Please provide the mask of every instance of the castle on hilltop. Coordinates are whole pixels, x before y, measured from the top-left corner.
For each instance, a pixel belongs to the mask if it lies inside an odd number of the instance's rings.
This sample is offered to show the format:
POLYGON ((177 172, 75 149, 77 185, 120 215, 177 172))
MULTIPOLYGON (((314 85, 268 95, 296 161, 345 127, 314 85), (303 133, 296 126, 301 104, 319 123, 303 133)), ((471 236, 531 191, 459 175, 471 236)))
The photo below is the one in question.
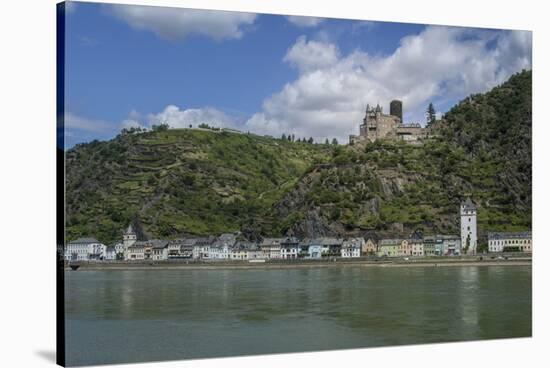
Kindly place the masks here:
POLYGON ((390 114, 384 114, 381 106, 371 107, 367 104, 366 113, 363 122, 360 126, 360 135, 350 135, 349 140, 350 145, 363 141, 373 142, 379 139, 395 140, 400 140, 412 142, 417 142, 429 136, 430 129, 421 127, 420 123, 411 123, 407 124, 403 123, 403 115, 402 102, 398 100, 393 100, 390 104, 390 114))

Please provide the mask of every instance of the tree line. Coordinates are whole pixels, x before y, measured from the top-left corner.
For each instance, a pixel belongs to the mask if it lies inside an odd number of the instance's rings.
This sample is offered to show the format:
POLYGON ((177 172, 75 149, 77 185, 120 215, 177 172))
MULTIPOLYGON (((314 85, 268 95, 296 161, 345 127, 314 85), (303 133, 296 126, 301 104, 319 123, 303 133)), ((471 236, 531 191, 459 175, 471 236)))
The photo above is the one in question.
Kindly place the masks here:
MULTIPOLYGON (((294 134, 288 134, 283 133, 281 137, 281 140, 285 140, 285 141, 302 143, 313 144, 315 143, 313 138, 309 136, 309 139, 303 138, 298 138, 297 140, 294 134)), ((338 142, 336 138, 333 138, 331 142, 330 142, 328 138, 325 141, 325 145, 330 145, 330 144, 334 145, 338 145, 338 142)))

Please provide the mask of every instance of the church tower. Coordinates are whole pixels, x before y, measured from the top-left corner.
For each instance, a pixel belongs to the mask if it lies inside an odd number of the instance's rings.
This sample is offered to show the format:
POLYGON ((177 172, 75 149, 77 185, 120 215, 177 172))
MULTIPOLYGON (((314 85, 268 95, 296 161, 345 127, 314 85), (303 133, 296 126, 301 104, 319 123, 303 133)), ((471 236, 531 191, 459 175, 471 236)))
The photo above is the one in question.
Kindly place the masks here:
POLYGON ((461 254, 466 254, 475 255, 477 250, 477 212, 475 204, 471 200, 470 198, 467 198, 466 201, 462 202, 460 206, 461 230, 461 254))
POLYGON ((137 239, 137 235, 133 229, 132 224, 130 224, 125 232, 124 231, 123 238, 123 243, 124 249, 128 249, 127 248, 135 243, 137 239))

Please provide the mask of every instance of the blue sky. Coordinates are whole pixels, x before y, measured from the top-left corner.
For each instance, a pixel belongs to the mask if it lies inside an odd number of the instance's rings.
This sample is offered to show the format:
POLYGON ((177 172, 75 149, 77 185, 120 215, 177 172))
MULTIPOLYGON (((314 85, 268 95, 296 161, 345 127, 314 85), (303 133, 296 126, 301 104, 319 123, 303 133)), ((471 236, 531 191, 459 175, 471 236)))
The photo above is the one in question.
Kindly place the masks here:
POLYGON ((485 91, 507 79, 513 73, 531 66, 531 32, 489 30, 407 24, 284 16, 121 5, 112 5, 72 2, 66 13, 66 147, 96 139, 111 139, 124 127, 135 126, 149 127, 155 123, 166 122, 173 127, 185 127, 202 122, 276 136, 293 132, 299 137, 313 137, 319 141, 334 137, 345 142, 347 135, 357 133, 365 105, 380 103, 387 110, 390 99, 397 98, 404 100, 405 121, 424 121, 423 110, 432 101, 442 113, 467 94, 485 91))

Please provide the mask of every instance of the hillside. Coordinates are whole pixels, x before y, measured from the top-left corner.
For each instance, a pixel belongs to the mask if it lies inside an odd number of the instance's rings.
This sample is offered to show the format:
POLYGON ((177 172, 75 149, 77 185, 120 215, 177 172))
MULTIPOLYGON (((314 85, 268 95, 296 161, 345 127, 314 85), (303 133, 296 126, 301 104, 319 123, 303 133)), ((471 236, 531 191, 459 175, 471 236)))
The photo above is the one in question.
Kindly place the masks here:
POLYGON ((106 242, 119 238, 121 229, 134 217, 138 217, 147 235, 171 237, 181 234, 207 234, 240 229, 251 238, 267 235, 293 234, 300 236, 338 235, 374 232, 383 235, 405 234, 418 228, 428 233, 436 232, 456 233, 458 228, 458 205, 465 196, 470 196, 478 206, 478 222, 481 233, 492 230, 522 230, 531 227, 531 71, 513 75, 509 81, 484 94, 470 96, 449 111, 434 128, 439 132, 439 137, 418 146, 395 142, 379 142, 338 147, 292 142, 259 136, 184 130, 172 130, 120 136, 110 141, 79 145, 67 152, 67 230, 69 239, 83 235, 94 235, 106 242))
POLYGON ((252 217, 263 216, 265 211, 288 190, 309 167, 328 158, 329 146, 292 142, 246 134, 223 133, 188 129, 169 130, 119 136, 111 141, 77 145, 66 153, 67 235, 68 240, 88 233, 107 243, 120 238, 121 230, 131 221, 137 219, 147 236, 172 237, 181 234, 215 234, 227 231, 236 231, 252 217))

